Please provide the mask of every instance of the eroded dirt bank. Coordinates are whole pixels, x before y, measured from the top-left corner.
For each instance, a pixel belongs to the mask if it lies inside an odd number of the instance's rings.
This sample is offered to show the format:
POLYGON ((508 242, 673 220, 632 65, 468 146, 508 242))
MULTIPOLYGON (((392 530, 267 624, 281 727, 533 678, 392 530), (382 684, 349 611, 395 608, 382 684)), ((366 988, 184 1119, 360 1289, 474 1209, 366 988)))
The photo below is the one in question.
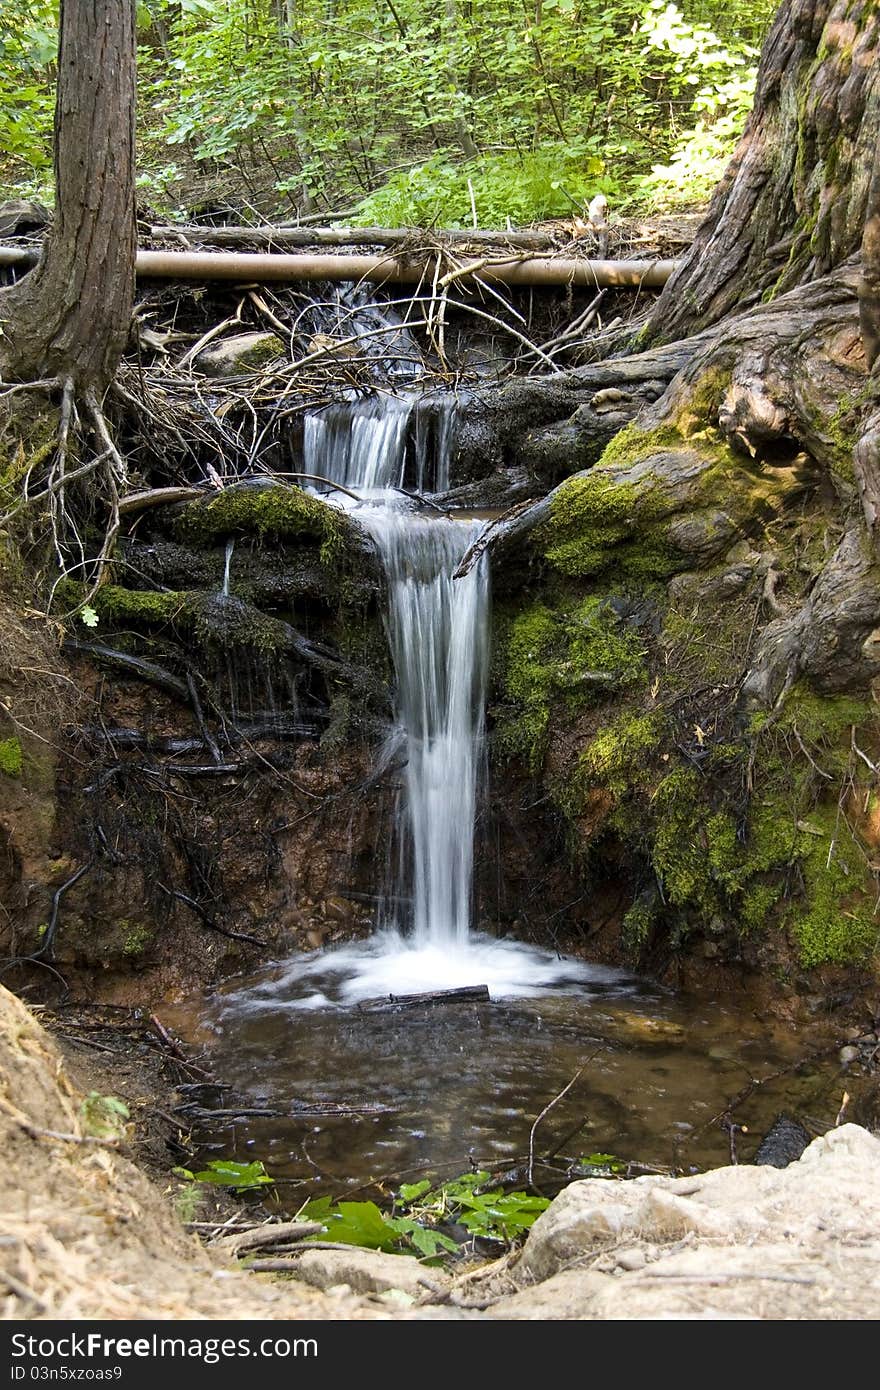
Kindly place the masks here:
POLYGON ((800 1161, 785 1169, 737 1167, 679 1179, 648 1177, 625 1183, 596 1180, 571 1184, 536 1223, 522 1252, 451 1278, 408 1257, 379 1256, 367 1251, 314 1251, 304 1256, 300 1277, 278 1279, 236 1267, 229 1245, 210 1251, 184 1230, 165 1191, 130 1161, 131 1139, 102 1143, 88 1117, 88 1074, 75 1083, 53 1040, 19 1000, 0 989, 0 1131, 7 1160, 0 1171, 3 1313, 4 1319, 185 1318, 224 1319, 664 1319, 669 1318, 872 1319, 880 1312, 880 1140, 856 1125, 845 1125, 812 1142, 800 1161))

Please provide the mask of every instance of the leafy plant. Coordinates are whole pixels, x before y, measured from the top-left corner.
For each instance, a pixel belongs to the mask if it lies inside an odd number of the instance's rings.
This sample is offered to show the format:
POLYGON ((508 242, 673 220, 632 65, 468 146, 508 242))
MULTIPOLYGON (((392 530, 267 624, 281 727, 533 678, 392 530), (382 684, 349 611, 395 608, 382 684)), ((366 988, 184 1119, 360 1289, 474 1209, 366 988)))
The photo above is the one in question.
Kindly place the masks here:
POLYGON ((626 1171, 626 1163, 614 1155, 602 1153, 594 1153, 587 1156, 580 1156, 572 1172, 572 1176, 581 1178, 592 1177, 598 1178, 617 1177, 626 1171))
POLYGON ((196 1172, 180 1167, 172 1169, 175 1175, 188 1181, 226 1187, 238 1192, 251 1191, 274 1182, 261 1161, 253 1161, 248 1163, 229 1160, 211 1160, 202 1171, 196 1172))
MULTIPOLYGON (((139 73, 139 188, 157 209, 182 212, 193 204, 271 213, 361 204, 357 216, 392 223, 471 223, 470 178, 479 222, 487 226, 567 214, 599 189, 644 204, 656 197, 672 200, 679 175, 690 192, 704 188, 735 138, 747 108, 753 55, 773 7, 771 0, 746 0, 734 7, 717 0, 612 0, 600 7, 562 0, 518 7, 507 0, 448 1, 440 8, 423 0, 401 0, 377 6, 370 0, 299 0, 295 7, 272 0, 142 0, 138 7, 139 73)), ((4 0, 0 17, 0 183, 20 194, 41 190, 50 179, 57 0, 4 0)))
POLYGON ((118 1140, 127 1136, 130 1111, 126 1103, 113 1095, 104 1095, 93 1089, 84 1098, 80 1106, 80 1115, 85 1132, 94 1138, 118 1140))
POLYGON ((427 1181, 400 1187, 391 1213, 385 1215, 374 1202, 333 1202, 328 1196, 313 1200, 303 1208, 302 1215, 325 1224, 327 1235, 335 1241, 393 1253, 415 1252, 424 1257, 434 1259, 461 1250, 461 1244, 438 1226, 456 1224, 463 1226, 474 1236, 510 1243, 524 1233, 549 1203, 548 1199, 517 1192, 505 1194, 499 1189, 480 1191, 491 1175, 479 1170, 434 1187, 427 1181))

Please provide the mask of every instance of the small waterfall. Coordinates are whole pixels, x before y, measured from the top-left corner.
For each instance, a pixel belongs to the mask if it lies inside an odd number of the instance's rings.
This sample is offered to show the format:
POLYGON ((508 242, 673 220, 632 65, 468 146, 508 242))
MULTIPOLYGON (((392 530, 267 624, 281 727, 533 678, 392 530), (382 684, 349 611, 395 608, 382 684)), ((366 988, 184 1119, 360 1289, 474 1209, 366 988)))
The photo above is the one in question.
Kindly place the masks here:
POLYGON ((454 394, 446 393, 432 397, 377 395, 339 402, 306 416, 303 427, 303 451, 306 470, 362 493, 409 488, 419 494, 446 491, 450 485, 450 460, 455 443, 456 401, 454 394))
POLYGON ((225 555, 224 574, 221 592, 224 597, 229 597, 230 590, 229 586, 230 582, 230 573, 232 560, 235 544, 235 539, 231 537, 226 541, 225 555))
POLYGON ((347 486, 369 491, 403 486, 404 478, 406 432, 415 397, 377 396, 333 405, 320 412, 307 415, 304 424, 304 454, 307 471, 347 486))
MULTIPOLYGON (((462 580, 453 579, 454 570, 481 526, 416 512, 390 489, 402 487, 406 462, 406 433, 411 414, 420 410, 413 397, 379 397, 331 407, 307 419, 304 434, 305 470, 357 489, 364 500, 356 514, 374 536, 389 582, 389 611, 386 619, 396 679, 396 714, 406 748, 404 792, 396 817, 396 879, 387 886, 389 901, 412 900, 410 931, 415 946, 464 944, 470 926, 474 831, 488 656, 488 568, 484 557, 462 580)), ((434 411, 435 482, 448 486, 453 401, 434 411)), ((416 432, 417 481, 425 483, 429 467, 428 431, 416 432)))
POLYGON ((396 898, 412 893, 412 934, 416 945, 464 944, 469 932, 477 786, 481 754, 488 651, 488 572, 484 557, 462 580, 451 578, 465 550, 479 530, 479 524, 426 518, 390 511, 384 515, 376 511, 367 519, 381 553, 389 584, 389 632, 397 685, 397 715, 404 732, 407 758, 403 802, 397 813, 398 883, 390 886, 396 898))

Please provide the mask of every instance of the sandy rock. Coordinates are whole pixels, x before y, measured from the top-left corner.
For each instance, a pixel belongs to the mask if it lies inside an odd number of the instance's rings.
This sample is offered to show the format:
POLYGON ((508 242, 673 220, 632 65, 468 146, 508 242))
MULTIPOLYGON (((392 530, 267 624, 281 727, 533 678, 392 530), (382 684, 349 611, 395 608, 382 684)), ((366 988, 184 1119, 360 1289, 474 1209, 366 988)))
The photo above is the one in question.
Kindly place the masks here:
POLYGON ((783 1169, 748 1165, 718 1169, 693 1178, 643 1177, 627 1183, 609 1183, 595 1179, 576 1182, 566 1188, 532 1227, 519 1266, 530 1280, 544 1280, 579 1259, 627 1236, 662 1243, 693 1237, 737 1241, 796 1236, 805 1244, 830 1226, 842 1233, 876 1230, 880 1221, 880 1140, 855 1125, 845 1125, 812 1142, 799 1161, 783 1169))
POLYGON ((352 1247, 350 1251, 324 1250, 305 1251, 298 1259, 294 1277, 312 1286, 328 1291, 341 1285, 347 1285, 351 1291, 358 1294, 385 1292, 398 1289, 415 1298, 426 1295, 433 1286, 445 1286, 450 1280, 442 1271, 432 1268, 428 1270, 414 1257, 403 1255, 398 1256, 352 1247))

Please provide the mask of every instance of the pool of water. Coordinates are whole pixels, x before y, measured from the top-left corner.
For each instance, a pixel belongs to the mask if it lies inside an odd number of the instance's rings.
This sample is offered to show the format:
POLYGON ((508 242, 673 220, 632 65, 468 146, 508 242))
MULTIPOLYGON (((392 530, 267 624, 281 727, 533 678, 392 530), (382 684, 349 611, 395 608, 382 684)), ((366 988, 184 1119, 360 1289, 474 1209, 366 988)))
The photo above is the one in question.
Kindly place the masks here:
MULTIPOLYGON (((262 1159, 290 1207, 317 1193, 359 1194, 423 1176, 441 1179, 478 1167, 501 1171, 525 1165, 530 1149, 539 1158, 554 1149, 571 1161, 602 1152, 634 1165, 686 1171, 730 1162, 729 1135, 721 1123, 725 1110, 741 1096, 733 1117, 749 1131, 736 1136, 738 1157, 747 1162, 778 1111, 796 1112, 819 1132, 834 1122, 844 1086, 835 1053, 804 1061, 820 1044, 727 1003, 676 995, 631 974, 477 937, 462 957, 442 960, 388 938, 336 951, 300 956, 231 982, 199 1003, 177 1007, 171 1022, 195 1046, 239 1105, 284 1113, 220 1123, 210 1134, 210 1155, 262 1159), (490 1001, 392 1006, 390 996, 488 983, 490 1001), (576 1075, 574 1084, 531 1132, 537 1118, 576 1075)), ((552 1169, 534 1169, 549 1193, 564 1179, 566 1164, 557 1156, 552 1169)))

